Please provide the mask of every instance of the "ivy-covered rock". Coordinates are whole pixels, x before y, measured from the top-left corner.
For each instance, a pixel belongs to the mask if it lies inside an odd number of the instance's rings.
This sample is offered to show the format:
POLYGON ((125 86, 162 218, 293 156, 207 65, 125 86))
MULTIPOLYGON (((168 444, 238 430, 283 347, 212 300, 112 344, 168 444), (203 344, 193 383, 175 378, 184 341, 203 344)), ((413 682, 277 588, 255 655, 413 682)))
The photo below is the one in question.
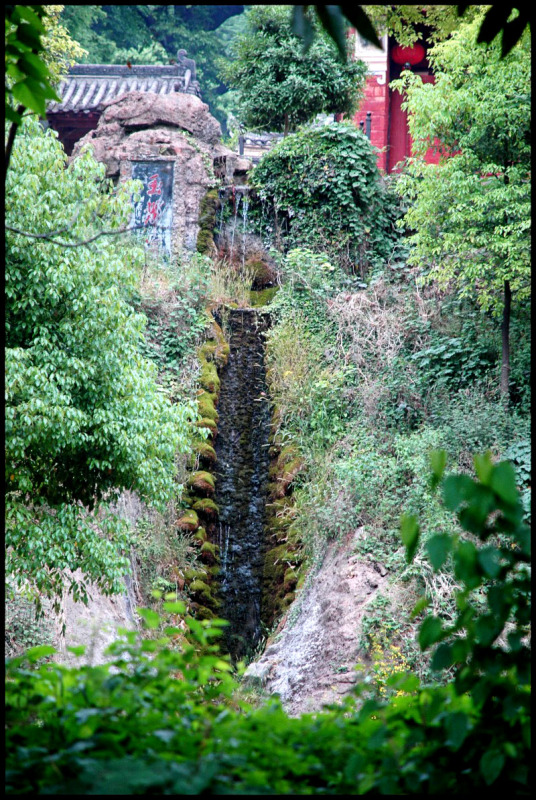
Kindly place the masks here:
POLYGON ((359 271, 362 276, 369 267, 383 264, 391 255, 398 236, 394 224, 398 214, 399 200, 386 186, 376 165, 376 152, 366 136, 351 123, 333 123, 322 128, 306 129, 286 137, 266 154, 255 169, 251 180, 260 202, 257 213, 259 223, 279 232, 280 243, 286 248, 307 246, 327 254, 329 260, 350 272, 359 271))

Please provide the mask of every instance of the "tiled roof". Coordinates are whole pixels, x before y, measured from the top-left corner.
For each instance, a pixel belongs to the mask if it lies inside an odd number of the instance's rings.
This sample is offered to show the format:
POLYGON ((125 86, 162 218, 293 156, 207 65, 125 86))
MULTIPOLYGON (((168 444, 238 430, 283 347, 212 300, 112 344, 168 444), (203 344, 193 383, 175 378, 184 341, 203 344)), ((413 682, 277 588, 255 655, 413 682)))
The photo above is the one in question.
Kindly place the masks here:
POLYGON ((187 58, 184 51, 179 51, 177 64, 164 66, 150 65, 135 66, 111 65, 77 65, 70 68, 69 73, 61 82, 57 91, 62 102, 50 102, 46 111, 53 114, 63 112, 86 113, 95 110, 100 110, 103 104, 129 91, 153 92, 159 94, 167 94, 178 92, 200 95, 199 85, 196 79, 195 61, 187 58))

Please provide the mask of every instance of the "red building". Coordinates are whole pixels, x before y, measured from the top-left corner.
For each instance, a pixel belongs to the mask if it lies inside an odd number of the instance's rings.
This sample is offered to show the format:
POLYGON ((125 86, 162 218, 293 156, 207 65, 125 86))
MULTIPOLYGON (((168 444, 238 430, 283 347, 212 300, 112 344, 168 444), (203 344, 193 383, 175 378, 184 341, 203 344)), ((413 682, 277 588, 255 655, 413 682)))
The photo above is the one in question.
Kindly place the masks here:
MULTIPOLYGON (((403 98, 399 92, 389 89, 389 83, 400 76, 402 70, 409 68, 426 82, 433 82, 434 78, 426 58, 426 39, 410 48, 402 48, 390 37, 385 35, 382 39, 382 51, 360 37, 355 30, 349 36, 353 42, 353 58, 361 60, 367 64, 370 73, 366 80, 365 97, 353 119, 369 137, 372 144, 381 150, 378 157, 378 167, 388 174, 397 170, 397 164, 411 154, 411 139, 408 129, 406 112, 401 109, 403 98)), ((439 155, 430 148, 425 159, 430 163, 438 163, 439 155)))

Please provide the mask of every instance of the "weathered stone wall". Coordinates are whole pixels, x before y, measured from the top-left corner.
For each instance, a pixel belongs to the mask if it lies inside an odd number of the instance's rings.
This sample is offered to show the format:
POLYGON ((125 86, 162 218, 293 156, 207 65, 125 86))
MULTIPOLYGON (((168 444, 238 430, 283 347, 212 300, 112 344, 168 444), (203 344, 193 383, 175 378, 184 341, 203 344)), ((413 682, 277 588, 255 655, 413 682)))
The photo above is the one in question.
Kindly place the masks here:
POLYGON ((161 96, 147 92, 130 92, 107 104, 96 129, 90 132, 75 145, 72 158, 76 158, 85 145, 91 145, 95 158, 106 165, 107 176, 123 182, 132 176, 132 161, 174 162, 172 222, 172 257, 179 258, 196 250, 201 204, 208 191, 221 181, 225 184, 243 183, 251 163, 220 144, 221 129, 217 120, 208 112, 208 106, 195 96, 179 93, 161 96))

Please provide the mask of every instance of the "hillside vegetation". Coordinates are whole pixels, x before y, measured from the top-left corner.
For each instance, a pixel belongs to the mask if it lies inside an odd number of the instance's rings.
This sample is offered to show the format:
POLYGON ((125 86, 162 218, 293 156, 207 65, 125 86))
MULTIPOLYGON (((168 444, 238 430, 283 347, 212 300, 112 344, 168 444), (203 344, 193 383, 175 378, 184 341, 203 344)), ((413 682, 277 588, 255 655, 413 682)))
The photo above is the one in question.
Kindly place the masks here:
POLYGON ((55 135, 30 118, 19 124, 6 181, 6 482, 8 607, 58 605, 64 590, 85 601, 90 581, 109 594, 122 592, 125 571, 138 583, 140 630, 128 631, 108 650, 111 663, 70 667, 57 663, 38 626, 21 644, 20 627, 8 629, 6 694, 7 792, 13 794, 434 794, 485 790, 530 794, 530 294, 529 33, 502 59, 499 42, 477 47, 478 15, 431 51, 438 81, 433 87, 403 73, 413 136, 424 146, 443 136, 446 153, 440 165, 427 165, 417 156, 393 179, 380 175, 368 138, 348 123, 302 128, 272 149, 250 176, 249 231, 233 254, 237 203, 232 238, 216 225, 214 256, 198 254, 164 270, 128 237, 98 234, 126 224, 137 184, 114 189, 88 151, 69 165, 55 135), (216 644, 227 622, 218 618, 216 546, 208 540, 193 506, 214 513, 211 438, 217 430, 218 368, 227 360, 225 310, 264 300, 272 323, 266 335, 267 384, 274 410, 271 429, 273 525, 286 559, 279 587, 274 570, 272 635, 283 611, 332 547, 351 539, 355 564, 380 565, 385 580, 362 621, 362 645, 368 665, 344 700, 317 713, 290 717, 277 699, 253 693, 242 681, 243 670, 216 644), (124 491, 137 492, 141 510, 133 525, 117 516, 115 503, 124 491), (278 288, 249 294, 263 269, 278 288), (46 239, 52 230, 62 235, 61 244, 46 239))

